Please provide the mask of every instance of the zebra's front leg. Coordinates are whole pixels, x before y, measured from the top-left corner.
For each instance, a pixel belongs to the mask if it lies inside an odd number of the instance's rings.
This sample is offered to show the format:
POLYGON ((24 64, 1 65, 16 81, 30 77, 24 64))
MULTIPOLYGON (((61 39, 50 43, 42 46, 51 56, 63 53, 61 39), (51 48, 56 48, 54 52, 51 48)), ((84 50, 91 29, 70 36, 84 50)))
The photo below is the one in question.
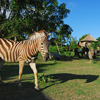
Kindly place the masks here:
POLYGON ((35 79, 35 89, 38 90, 39 90, 38 84, 38 80, 37 76, 38 72, 37 74, 36 63, 36 61, 35 63, 31 63, 29 64, 34 73, 35 79))
POLYGON ((23 70, 24 65, 24 61, 19 61, 19 80, 18 78, 19 87, 23 87, 21 83, 21 78, 23 70))

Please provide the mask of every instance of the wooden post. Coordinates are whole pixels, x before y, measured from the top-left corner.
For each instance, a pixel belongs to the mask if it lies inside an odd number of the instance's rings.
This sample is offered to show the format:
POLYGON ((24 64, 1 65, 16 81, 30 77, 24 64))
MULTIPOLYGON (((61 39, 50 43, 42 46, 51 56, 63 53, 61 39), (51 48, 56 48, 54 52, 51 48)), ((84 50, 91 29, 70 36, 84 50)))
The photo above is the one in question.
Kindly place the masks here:
POLYGON ((60 54, 59 48, 57 43, 56 43, 59 54, 60 54))

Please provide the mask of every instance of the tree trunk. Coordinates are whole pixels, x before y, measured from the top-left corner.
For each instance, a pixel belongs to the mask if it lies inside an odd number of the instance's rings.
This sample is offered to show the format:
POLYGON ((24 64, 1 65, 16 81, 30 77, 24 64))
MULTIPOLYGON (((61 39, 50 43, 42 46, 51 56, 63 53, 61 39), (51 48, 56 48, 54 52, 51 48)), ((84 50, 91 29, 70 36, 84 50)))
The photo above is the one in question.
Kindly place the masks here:
POLYGON ((15 35, 14 40, 15 41, 17 41, 17 37, 15 35))
POLYGON ((56 43, 59 54, 60 54, 59 48, 57 43, 56 43))

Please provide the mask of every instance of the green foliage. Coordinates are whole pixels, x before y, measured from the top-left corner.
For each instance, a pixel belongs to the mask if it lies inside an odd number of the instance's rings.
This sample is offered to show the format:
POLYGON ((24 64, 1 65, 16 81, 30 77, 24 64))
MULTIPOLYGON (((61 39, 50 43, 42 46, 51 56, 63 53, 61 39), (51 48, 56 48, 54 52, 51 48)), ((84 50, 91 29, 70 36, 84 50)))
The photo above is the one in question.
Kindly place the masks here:
POLYGON ((60 41, 61 44, 65 43, 69 44, 68 43, 71 37, 70 36, 72 31, 73 31, 71 27, 69 25, 65 24, 61 24, 59 28, 60 29, 56 31, 54 35, 56 39, 56 43, 60 44, 59 43, 60 41))
POLYGON ((54 46, 50 45, 49 48, 49 53, 52 52, 58 53, 57 46, 56 45, 54 46))
POLYGON ((97 50, 98 45, 100 48, 100 41, 98 39, 98 42, 94 41, 95 42, 91 42, 90 48, 91 47, 96 50, 97 50))
POLYGON ((79 42, 87 36, 90 34, 87 34, 83 35, 80 39, 79 37, 79 42))
MULTIPOLYGON (((8 37, 12 39, 13 38, 18 38, 23 36, 23 34, 27 34, 25 35, 27 36, 35 31, 43 30, 44 29, 48 32, 53 32, 63 23, 63 19, 66 18, 68 13, 69 13, 69 9, 66 9, 66 4, 64 3, 60 4, 59 5, 57 0, 2 0, 2 3, 0 8, 2 7, 4 8, 2 12, 3 12, 0 16, 0 37, 8 37), (10 14, 6 18, 6 13, 8 9, 10 14)), ((1 8, 0 11, 1 13, 1 8)))
POLYGON ((72 51, 73 52, 68 52, 66 56, 71 57, 72 57, 74 56, 74 52, 72 51))
POLYGON ((74 50, 77 46, 78 39, 77 41, 77 39, 72 37, 71 41, 70 42, 69 48, 72 50, 74 50))
POLYGON ((97 38, 98 42, 94 42, 92 43, 92 47, 97 50, 98 45, 100 48, 100 37, 99 37, 97 38))
POLYGON ((40 76, 38 76, 39 83, 40 82, 46 83, 50 82, 53 77, 54 76, 45 76, 44 74, 40 76))
POLYGON ((94 58, 92 61, 95 65, 97 62, 94 58))
POLYGON ((100 37, 97 38, 98 42, 100 42, 100 37))
POLYGON ((59 50, 62 55, 64 52, 66 52, 66 47, 62 46, 59 46, 59 50))
MULTIPOLYGON (((68 46, 63 47, 65 46, 59 46, 60 55, 62 56, 73 57, 74 56, 74 52, 73 51, 69 52, 71 51, 67 51, 66 47, 68 46)), ((51 52, 58 53, 57 46, 54 46, 50 45, 49 48, 49 54, 51 52)))
POLYGON ((5 37, 9 39, 12 39, 16 41, 17 40, 21 40, 25 39, 25 37, 21 35, 25 34, 23 32, 24 28, 25 30, 24 26, 25 26, 23 21, 20 17, 19 19, 15 18, 13 19, 12 19, 8 21, 3 24, 1 29, 3 30, 7 30, 7 31, 6 35, 5 33, 3 37, 5 37))
POLYGON ((100 43, 100 42, 96 43, 98 42, 96 42, 92 43, 92 45, 93 49, 97 50, 97 48, 100 43))
MULTIPOLYGON (((59 53, 58 52, 58 50, 56 45, 54 46, 50 45, 49 48, 49 52, 59 53)), ((66 52, 66 47, 62 46, 58 46, 60 52, 62 55, 65 50, 66 52)))

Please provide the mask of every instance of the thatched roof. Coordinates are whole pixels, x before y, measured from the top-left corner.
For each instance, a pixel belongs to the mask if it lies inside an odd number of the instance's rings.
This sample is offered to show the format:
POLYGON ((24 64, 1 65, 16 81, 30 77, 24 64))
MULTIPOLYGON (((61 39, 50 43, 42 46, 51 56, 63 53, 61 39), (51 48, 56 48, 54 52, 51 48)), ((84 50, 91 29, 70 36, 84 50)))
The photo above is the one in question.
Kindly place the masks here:
POLYGON ((86 36, 83 40, 80 41, 83 42, 87 42, 98 41, 96 39, 89 34, 90 35, 86 36))

